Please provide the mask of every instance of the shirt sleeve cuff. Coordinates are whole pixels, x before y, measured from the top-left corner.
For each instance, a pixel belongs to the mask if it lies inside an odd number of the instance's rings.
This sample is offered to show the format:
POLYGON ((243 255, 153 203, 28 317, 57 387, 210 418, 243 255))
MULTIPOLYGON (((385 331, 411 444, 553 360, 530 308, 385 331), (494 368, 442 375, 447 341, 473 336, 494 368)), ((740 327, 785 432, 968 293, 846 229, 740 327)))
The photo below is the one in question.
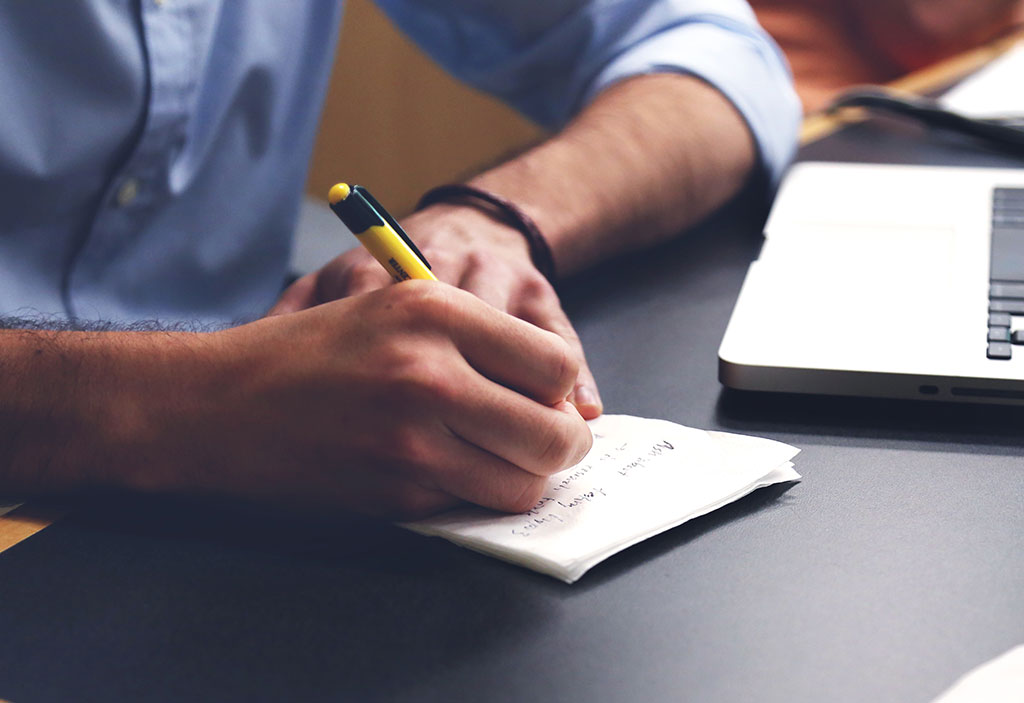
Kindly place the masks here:
POLYGON ((703 21, 689 22, 664 31, 620 55, 606 65, 589 87, 584 98, 584 104, 613 83, 632 76, 664 72, 678 72, 696 76, 719 90, 735 107, 746 122, 755 142, 761 167, 774 189, 795 153, 798 128, 802 112, 787 64, 780 51, 768 37, 751 28, 725 18, 714 18, 703 21))

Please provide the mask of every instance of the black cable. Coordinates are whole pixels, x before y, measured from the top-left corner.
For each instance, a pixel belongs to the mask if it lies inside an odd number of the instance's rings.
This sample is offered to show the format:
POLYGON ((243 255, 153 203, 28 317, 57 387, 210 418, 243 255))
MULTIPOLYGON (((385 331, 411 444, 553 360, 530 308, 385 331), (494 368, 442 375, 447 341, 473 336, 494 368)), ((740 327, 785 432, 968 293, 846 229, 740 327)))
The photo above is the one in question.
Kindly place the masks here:
POLYGON ((972 118, 945 108, 933 99, 889 91, 883 88, 870 86, 852 89, 840 95, 826 108, 826 112, 833 113, 843 108, 855 107, 865 109, 870 112, 910 118, 930 127, 967 135, 1000 147, 1016 155, 1024 156, 1024 121, 1020 118, 972 118))

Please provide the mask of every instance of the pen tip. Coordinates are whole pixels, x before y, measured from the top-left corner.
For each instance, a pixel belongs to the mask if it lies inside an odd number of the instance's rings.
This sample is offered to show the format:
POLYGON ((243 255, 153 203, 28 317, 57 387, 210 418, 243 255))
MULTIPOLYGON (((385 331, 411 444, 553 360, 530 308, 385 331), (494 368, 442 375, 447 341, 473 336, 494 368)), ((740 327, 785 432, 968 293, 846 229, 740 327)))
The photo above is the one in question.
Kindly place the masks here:
POLYGON ((349 185, 345 183, 339 183, 330 188, 328 195, 329 203, 333 205, 344 200, 349 196, 351 189, 349 185))

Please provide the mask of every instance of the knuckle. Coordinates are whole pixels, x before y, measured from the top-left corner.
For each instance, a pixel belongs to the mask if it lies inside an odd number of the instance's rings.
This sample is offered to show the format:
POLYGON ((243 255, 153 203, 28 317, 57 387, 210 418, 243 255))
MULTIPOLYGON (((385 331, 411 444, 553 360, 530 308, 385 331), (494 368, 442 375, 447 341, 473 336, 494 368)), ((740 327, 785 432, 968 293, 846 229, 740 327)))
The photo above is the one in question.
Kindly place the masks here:
POLYGON ((374 381, 380 384, 381 396, 387 403, 423 414, 424 409, 436 413, 464 401, 466 366, 454 343, 429 330, 425 333, 385 336, 373 351, 374 381))
POLYGON ((390 497, 390 504, 386 510, 390 518, 400 520, 414 520, 429 516, 451 503, 450 499, 435 491, 425 489, 414 484, 406 483, 393 488, 390 497))
POLYGON ((392 377, 404 377, 410 366, 415 366, 418 361, 419 356, 406 339, 405 335, 397 333, 389 334, 380 334, 370 352, 373 358, 369 360, 379 369, 382 378, 386 380, 392 377))
POLYGON ((422 428, 407 425, 391 431, 384 439, 380 450, 385 456, 385 463, 394 476, 401 478, 403 482, 420 490, 431 492, 445 491, 451 486, 452 470, 444 455, 440 452, 429 433, 422 428))
POLYGON ((328 282, 340 292, 347 294, 360 291, 366 291, 387 286, 387 279, 378 267, 374 268, 365 263, 359 263, 346 270, 336 281, 328 282))
POLYGON ((531 269, 528 273, 524 274, 520 284, 520 293, 526 298, 535 301, 549 304, 553 299, 557 305, 557 294, 551 284, 540 272, 535 269, 531 269))
POLYGON ((389 464, 404 474, 417 474, 416 468, 422 460, 424 448, 424 443, 417 428, 407 423, 394 423, 387 431, 381 433, 380 438, 381 445, 380 450, 387 458, 389 464))
POLYGON ((392 287, 396 304, 409 323, 423 325, 433 328, 446 327, 454 315, 457 304, 454 300, 453 291, 450 287, 430 281, 409 280, 392 287))
POLYGON ((504 264, 504 260, 490 251, 478 249, 473 249, 465 255, 466 268, 478 270, 484 270, 493 269, 504 264))
POLYGON ((546 329, 554 328, 553 322, 560 323, 561 312, 557 301, 545 300, 530 296, 523 295, 520 288, 516 297, 517 315, 546 329))
POLYGON ((534 476, 530 476, 525 479, 525 484, 519 494, 511 497, 503 508, 507 511, 513 513, 522 513, 527 511, 534 507, 540 499, 547 485, 546 478, 534 476))
POLYGON ((539 471, 545 475, 554 473, 570 465, 577 456, 579 451, 579 443, 573 434, 560 427, 549 425, 539 458, 539 471))
POLYGON ((580 430, 576 446, 576 450, 569 462, 570 465, 575 465, 581 462, 592 449, 594 437, 588 426, 584 425, 580 430))
POLYGON ((347 269, 349 276, 355 278, 364 278, 371 277, 375 279, 382 278, 386 275, 375 260, 365 259, 360 259, 350 265, 347 269))
POLYGON ((414 350, 403 350, 393 353, 387 386, 385 390, 391 401, 413 412, 422 412, 426 409, 440 410, 454 400, 453 396, 455 391, 441 364, 434 363, 430 354, 416 354, 414 350))
POLYGON ((321 275, 316 277, 313 283, 313 295, 315 300, 321 303, 331 301, 343 296, 347 291, 344 282, 340 282, 330 276, 325 275, 321 275))
POLYGON ((436 246, 424 245, 421 249, 428 260, 434 268, 442 270, 448 270, 456 268, 459 263, 458 256, 445 248, 440 248, 436 246))
POLYGON ((340 260, 325 267, 317 279, 317 292, 326 298, 338 297, 342 294, 348 294, 354 291, 378 288, 385 284, 387 277, 383 270, 372 259, 360 257, 356 259, 344 261, 340 260))
POLYGON ((552 351, 552 367, 555 371, 554 376, 559 389, 571 389, 575 383, 580 371, 580 361, 570 344, 565 340, 555 335, 552 351))

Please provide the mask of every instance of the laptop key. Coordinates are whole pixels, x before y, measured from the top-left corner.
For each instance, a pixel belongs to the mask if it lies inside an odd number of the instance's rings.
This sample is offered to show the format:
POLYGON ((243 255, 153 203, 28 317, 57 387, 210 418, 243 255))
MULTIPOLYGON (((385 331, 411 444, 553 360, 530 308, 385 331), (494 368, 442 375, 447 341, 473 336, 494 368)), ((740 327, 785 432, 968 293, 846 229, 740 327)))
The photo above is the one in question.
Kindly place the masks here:
POLYGON ((991 239, 990 280, 1001 281, 1019 283, 1024 283, 1024 227, 1014 228, 997 226, 991 229, 991 239))
MULTIPOLYGON (((999 187, 994 189, 992 203, 990 277, 991 281, 1005 281, 1024 284, 1024 188, 999 187)), ((1006 294, 991 293, 991 297, 1008 298, 1018 298, 1017 291, 1006 294)))
POLYGON ((989 316, 988 323, 989 327, 1012 327, 1012 316, 1008 313, 990 313, 989 316))
POLYGON ((1010 340, 1012 344, 1019 345, 1024 344, 1024 330, 1013 330, 1010 340))
POLYGON ((1024 299, 1024 283, 1019 283, 997 282, 993 281, 990 285, 990 290, 989 294, 991 298, 1024 299))
POLYGON ((1002 226, 1011 227, 1024 225, 1024 212, 1014 210, 1009 208, 997 210, 993 213, 992 222, 992 226, 1002 226))
POLYGON ((1003 204, 1018 203, 1024 204, 1024 188, 1012 187, 998 187, 993 190, 993 197, 994 203, 998 206, 1003 204))
POLYGON ((989 313, 1008 313, 1012 315, 1024 315, 1024 300, 1000 299, 991 299, 989 302, 989 313))
POLYGON ((1010 342, 1011 340, 1010 327, 990 327, 988 331, 988 342, 1010 342))
POLYGON ((1006 342, 989 342, 987 352, 987 358, 995 360, 1007 360, 1011 358, 1012 347, 1010 343, 1006 342))

